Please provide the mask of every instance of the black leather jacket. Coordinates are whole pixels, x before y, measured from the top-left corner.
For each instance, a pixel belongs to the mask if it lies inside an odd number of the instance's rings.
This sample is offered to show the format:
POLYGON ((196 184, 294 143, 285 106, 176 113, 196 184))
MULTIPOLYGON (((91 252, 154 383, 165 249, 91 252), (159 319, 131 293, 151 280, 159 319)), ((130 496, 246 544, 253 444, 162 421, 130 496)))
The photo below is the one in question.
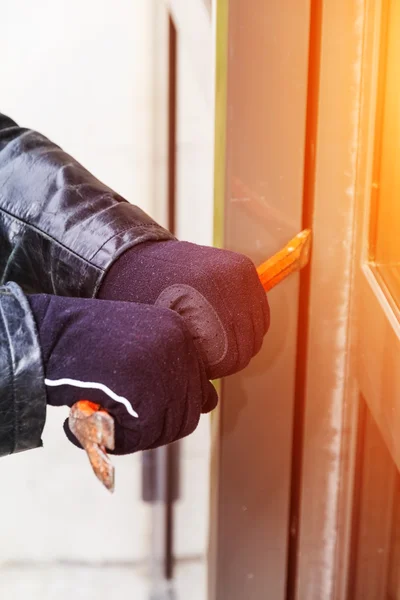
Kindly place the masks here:
POLYGON ((94 297, 107 270, 120 254, 129 248, 144 241, 172 239, 172 235, 156 223, 138 207, 132 205, 95 178, 77 162, 45 137, 34 131, 18 127, 14 121, 0 114, 0 456, 40 446, 46 411, 46 395, 41 354, 34 321, 25 293, 47 293, 72 296, 94 297))

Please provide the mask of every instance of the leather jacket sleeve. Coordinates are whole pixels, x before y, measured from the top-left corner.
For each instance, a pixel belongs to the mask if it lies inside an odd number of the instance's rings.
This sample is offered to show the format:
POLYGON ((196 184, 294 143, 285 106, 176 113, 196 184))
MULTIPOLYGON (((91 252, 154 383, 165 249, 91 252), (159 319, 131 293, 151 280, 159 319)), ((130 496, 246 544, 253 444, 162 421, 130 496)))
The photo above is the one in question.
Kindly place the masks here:
POLYGON ((46 416, 46 394, 41 353, 34 319, 28 302, 20 287, 14 283, 0 287, 0 456, 18 452, 42 446, 41 438, 46 416))
POLYGON ((76 161, 44 136, 32 130, 22 128, 9 118, 0 114, 0 284, 10 281, 17 282, 27 293, 47 293, 85 297, 95 296, 105 273, 117 257, 129 248, 144 241, 173 239, 172 235, 155 222, 139 208, 131 204, 98 180, 76 161))
POLYGON ((86 297, 95 296, 106 272, 119 255, 131 247, 144 241, 173 239, 172 235, 156 223, 140 209, 129 203, 94 177, 70 156, 42 135, 29 129, 22 128, 9 118, 0 114, 0 456, 40 446, 46 411, 46 394, 41 355, 34 319, 24 293, 42 293, 86 297))

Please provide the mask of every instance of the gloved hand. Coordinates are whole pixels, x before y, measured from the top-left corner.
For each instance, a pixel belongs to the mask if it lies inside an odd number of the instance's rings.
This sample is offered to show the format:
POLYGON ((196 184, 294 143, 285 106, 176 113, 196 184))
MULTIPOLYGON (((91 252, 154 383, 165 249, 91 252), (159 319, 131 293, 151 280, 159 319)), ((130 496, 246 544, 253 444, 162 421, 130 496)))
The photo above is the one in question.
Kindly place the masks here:
POLYGON ((153 304, 160 307, 168 307, 178 312, 184 319, 206 368, 207 376, 212 379, 228 375, 243 369, 261 348, 263 338, 269 327, 269 308, 265 293, 259 281, 256 270, 251 260, 241 254, 172 240, 168 241, 143 243, 125 252, 112 266, 106 275, 99 292, 99 298, 111 300, 122 300, 153 304))
MULTIPOLYGON (((102 405, 115 419, 115 454, 125 454, 170 443, 191 433, 197 426, 201 412, 206 412, 214 408, 217 402, 216 391, 206 376, 205 369, 182 318, 173 311, 139 304, 41 295, 28 296, 37 326, 44 366, 49 404, 55 406, 65 405, 71 406, 79 400, 86 399, 102 405)), ((79 445, 70 431, 66 422, 66 432, 71 441, 79 445)))

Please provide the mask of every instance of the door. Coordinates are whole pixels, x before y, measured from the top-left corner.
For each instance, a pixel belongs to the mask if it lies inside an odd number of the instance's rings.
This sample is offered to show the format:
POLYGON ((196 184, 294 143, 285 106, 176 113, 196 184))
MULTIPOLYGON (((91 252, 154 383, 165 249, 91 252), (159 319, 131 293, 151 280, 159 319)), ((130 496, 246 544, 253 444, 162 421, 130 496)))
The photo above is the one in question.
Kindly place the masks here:
POLYGON ((356 472, 357 494, 354 507, 352 561, 350 567, 352 575, 349 585, 349 594, 353 599, 373 600, 383 598, 393 600, 400 598, 400 565, 399 561, 400 519, 400 290, 400 4, 395 0, 367 3, 366 42, 366 56, 373 68, 364 79, 364 95, 369 97, 361 113, 363 126, 360 132, 360 189, 363 193, 363 200, 359 207, 362 228, 359 234, 359 252, 360 258, 356 283, 357 289, 356 305, 358 310, 357 377, 359 382, 360 412, 357 468, 356 472))
POLYGON ((301 346, 305 358, 301 387, 296 390, 303 402, 302 420, 298 446, 298 465, 294 483, 298 482, 296 534, 291 547, 289 597, 301 600, 394 600, 400 597, 399 562, 400 374, 399 270, 400 240, 400 6, 396 0, 312 2, 310 55, 314 55, 314 70, 310 72, 309 114, 312 121, 314 159, 306 178, 312 181, 309 212, 313 236, 313 254, 305 308, 306 331, 301 346))
POLYGON ((310 270, 270 293, 272 328, 263 350, 247 371, 221 383, 222 402, 214 422, 212 521, 210 555, 210 599, 319 600, 394 600, 400 597, 400 266, 400 6, 397 0, 314 0, 308 2, 218 2, 217 47, 216 196, 217 240, 225 246, 245 252, 257 262, 298 230, 308 226, 314 231, 310 270))

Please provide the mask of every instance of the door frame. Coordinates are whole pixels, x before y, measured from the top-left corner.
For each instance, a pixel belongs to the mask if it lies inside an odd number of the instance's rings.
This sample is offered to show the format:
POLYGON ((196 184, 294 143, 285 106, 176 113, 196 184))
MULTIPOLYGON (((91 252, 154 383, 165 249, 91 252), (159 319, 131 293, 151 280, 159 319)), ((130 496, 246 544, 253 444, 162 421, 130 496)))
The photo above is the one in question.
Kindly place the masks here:
MULTIPOLYGON (((279 326, 279 317, 273 322, 262 353, 247 372, 219 382, 220 402, 212 421, 212 445, 209 574, 209 600, 242 600, 245 593, 254 600, 285 600, 286 587, 290 509, 293 415, 295 398, 299 276, 295 275, 270 294, 271 312, 285 320, 286 328, 284 337, 279 326), (261 378, 265 386, 266 404, 248 401, 241 417, 236 422, 236 416, 242 400, 239 389, 245 387, 249 394, 261 385, 261 378), (261 490, 268 490, 268 508, 259 503, 261 490), (251 425, 263 421, 267 424, 263 435, 251 425), (242 447, 246 448, 249 469, 243 469, 242 447), (255 541, 249 532, 255 527, 259 530, 255 541), (267 374, 262 361, 273 363, 267 374), (268 422, 276 425, 268 431, 268 422)), ((271 42, 271 54, 265 52, 262 67, 271 79, 268 97, 272 108, 279 113, 275 123, 268 119, 267 129, 282 132, 280 149, 276 153, 272 140, 266 140, 262 151, 273 159, 265 162, 265 179, 272 179, 279 192, 276 197, 267 197, 268 226, 263 235, 263 251, 270 256, 302 228, 304 156, 305 152, 310 0, 284 0, 279 3, 260 3, 271 42), (280 50, 283 46, 287 49, 286 76, 281 73, 280 50), (289 34, 285 25, 288 14, 293 15, 294 28, 289 34)), ((237 250, 232 228, 232 221, 241 226, 232 204, 248 197, 254 208, 256 221, 265 209, 264 198, 245 184, 235 187, 230 171, 236 142, 232 142, 232 110, 234 99, 230 91, 231 55, 245 49, 239 44, 243 29, 237 31, 239 38, 231 39, 231 15, 237 9, 245 9, 248 2, 241 1, 217 0, 214 5, 216 57, 215 156, 215 245, 237 250)), ((242 12, 243 20, 237 18, 236 25, 246 26, 246 13, 242 12)))

